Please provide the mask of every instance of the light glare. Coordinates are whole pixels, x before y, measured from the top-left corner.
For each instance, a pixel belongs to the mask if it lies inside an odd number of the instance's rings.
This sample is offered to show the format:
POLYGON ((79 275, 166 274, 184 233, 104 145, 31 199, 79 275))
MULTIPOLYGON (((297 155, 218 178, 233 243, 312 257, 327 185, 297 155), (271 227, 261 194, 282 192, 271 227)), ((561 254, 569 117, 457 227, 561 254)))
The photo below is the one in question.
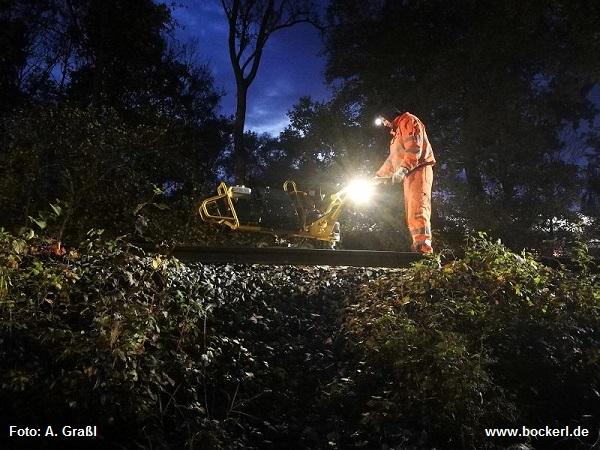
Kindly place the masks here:
POLYGON ((347 195, 357 204, 363 204, 368 202, 372 197, 374 193, 375 188, 373 184, 367 180, 363 179, 355 179, 347 186, 346 191, 347 195))

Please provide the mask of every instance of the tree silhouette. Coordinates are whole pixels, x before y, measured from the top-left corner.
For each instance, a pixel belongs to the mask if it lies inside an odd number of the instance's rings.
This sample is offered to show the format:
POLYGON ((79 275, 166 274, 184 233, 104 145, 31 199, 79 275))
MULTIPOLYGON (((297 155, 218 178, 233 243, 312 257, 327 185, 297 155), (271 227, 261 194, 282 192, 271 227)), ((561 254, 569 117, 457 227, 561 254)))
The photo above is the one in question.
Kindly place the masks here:
POLYGON ((329 9, 330 27, 327 34, 327 79, 338 86, 337 98, 358 109, 365 125, 378 113, 394 114, 394 108, 414 112, 426 122, 438 158, 436 186, 439 211, 443 208, 446 216, 469 223, 471 227, 492 231, 509 242, 530 245, 540 224, 554 216, 569 215, 577 198, 577 160, 565 157, 560 132, 566 123, 572 124, 593 114, 592 106, 585 96, 598 81, 599 59, 592 56, 600 38, 597 25, 600 13, 597 2, 572 2, 528 3, 513 1, 490 4, 466 1, 357 2, 353 0, 334 0, 329 9))
POLYGON ((233 130, 235 178, 238 183, 244 183, 246 176, 246 164, 248 157, 248 152, 244 145, 244 130, 246 115, 248 89, 256 77, 266 43, 273 33, 279 30, 291 27, 302 22, 317 24, 316 8, 311 0, 221 0, 222 5, 227 17, 229 28, 228 50, 236 81, 237 98, 235 120, 233 130))

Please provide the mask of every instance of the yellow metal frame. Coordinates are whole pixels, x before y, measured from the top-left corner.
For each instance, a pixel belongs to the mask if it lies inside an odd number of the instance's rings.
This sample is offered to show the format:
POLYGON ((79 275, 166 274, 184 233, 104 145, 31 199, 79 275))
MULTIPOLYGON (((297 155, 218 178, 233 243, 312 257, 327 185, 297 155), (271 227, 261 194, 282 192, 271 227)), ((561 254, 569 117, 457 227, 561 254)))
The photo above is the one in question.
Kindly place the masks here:
POLYGON ((241 224, 237 215, 233 201, 236 196, 233 191, 233 187, 228 187, 225 182, 221 182, 217 188, 217 195, 207 198, 200 204, 199 213, 203 221, 213 223, 221 224, 227 226, 233 230, 260 231, 262 227, 246 225, 241 224), (228 209, 232 213, 229 215, 222 215, 216 203, 224 198, 228 209), (211 214, 208 209, 211 204, 215 205, 217 209, 218 215, 211 214))
MULTIPOLYGON (((233 200, 236 196, 232 187, 228 187, 225 182, 221 182, 217 188, 217 194, 202 201, 199 207, 200 216, 204 222, 221 224, 235 230, 265 233, 277 236, 283 236, 310 239, 328 242, 334 245, 340 238, 334 234, 335 225, 341 213, 346 197, 346 191, 342 190, 331 195, 330 200, 325 212, 312 222, 297 230, 277 230, 264 227, 242 224, 238 217, 233 200), (230 214, 225 216, 220 212, 217 202, 224 200, 230 214), (217 214, 210 214, 209 209, 213 204, 217 209, 217 214)), ((294 199, 298 211, 303 211, 303 206, 299 199, 299 195, 306 195, 303 191, 299 191, 295 182, 291 180, 286 180, 282 187, 285 192, 297 194, 294 199)), ((305 215, 300 221, 304 224, 305 215)))

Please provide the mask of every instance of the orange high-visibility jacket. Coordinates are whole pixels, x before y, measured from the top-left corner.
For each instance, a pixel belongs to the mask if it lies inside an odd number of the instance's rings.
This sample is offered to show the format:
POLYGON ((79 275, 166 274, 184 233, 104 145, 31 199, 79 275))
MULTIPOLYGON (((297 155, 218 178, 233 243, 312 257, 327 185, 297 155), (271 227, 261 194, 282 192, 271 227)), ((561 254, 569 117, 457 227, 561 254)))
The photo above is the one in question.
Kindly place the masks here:
POLYGON ((419 167, 426 165, 434 165, 436 161, 434 157, 432 148, 427 136, 424 124, 415 116, 408 112, 396 117, 392 123, 392 131, 394 135, 390 144, 390 154, 386 160, 375 174, 380 177, 388 177, 402 167, 411 171, 419 167))

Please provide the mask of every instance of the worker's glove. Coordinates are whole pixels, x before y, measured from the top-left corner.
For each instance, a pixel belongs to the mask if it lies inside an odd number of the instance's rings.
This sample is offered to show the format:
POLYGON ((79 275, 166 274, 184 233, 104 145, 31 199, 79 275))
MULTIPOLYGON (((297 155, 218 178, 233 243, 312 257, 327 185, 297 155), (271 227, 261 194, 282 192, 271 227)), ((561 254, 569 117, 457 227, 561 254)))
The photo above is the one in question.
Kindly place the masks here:
POLYGON ((402 183, 405 177, 409 170, 403 167, 400 167, 397 171, 393 173, 392 178, 392 184, 398 184, 402 183))

